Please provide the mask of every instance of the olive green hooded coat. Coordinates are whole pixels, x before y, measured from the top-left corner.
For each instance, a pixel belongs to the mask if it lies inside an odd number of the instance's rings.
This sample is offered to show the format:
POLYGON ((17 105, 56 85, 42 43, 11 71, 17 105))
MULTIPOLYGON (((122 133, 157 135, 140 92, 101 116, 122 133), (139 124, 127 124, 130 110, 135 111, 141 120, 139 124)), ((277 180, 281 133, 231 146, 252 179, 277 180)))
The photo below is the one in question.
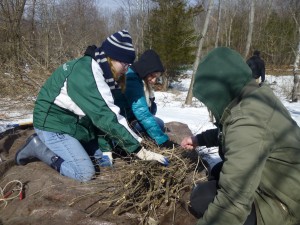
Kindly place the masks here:
POLYGON ((267 85, 259 87, 251 77, 251 70, 238 53, 228 48, 221 47, 213 50, 200 62, 196 75, 193 90, 194 96, 206 105, 212 112, 219 126, 222 130, 222 153, 224 157, 224 163, 220 174, 219 187, 217 195, 206 211, 203 217, 198 221, 197 225, 242 225, 251 211, 251 207, 254 201, 258 225, 292 225, 300 224, 300 129, 281 102, 267 85))

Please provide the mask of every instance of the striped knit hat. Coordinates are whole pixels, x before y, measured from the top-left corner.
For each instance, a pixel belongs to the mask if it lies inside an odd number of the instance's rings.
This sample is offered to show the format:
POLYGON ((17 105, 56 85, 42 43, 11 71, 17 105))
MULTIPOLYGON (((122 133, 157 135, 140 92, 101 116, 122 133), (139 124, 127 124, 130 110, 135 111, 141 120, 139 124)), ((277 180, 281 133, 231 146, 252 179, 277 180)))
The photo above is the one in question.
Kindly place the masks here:
POLYGON ((135 58, 136 57, 134 48, 132 44, 132 39, 130 35, 127 30, 123 30, 113 34, 104 41, 101 46, 102 50, 105 52, 106 56, 107 56, 113 59, 121 62, 126 63, 132 64, 135 58))

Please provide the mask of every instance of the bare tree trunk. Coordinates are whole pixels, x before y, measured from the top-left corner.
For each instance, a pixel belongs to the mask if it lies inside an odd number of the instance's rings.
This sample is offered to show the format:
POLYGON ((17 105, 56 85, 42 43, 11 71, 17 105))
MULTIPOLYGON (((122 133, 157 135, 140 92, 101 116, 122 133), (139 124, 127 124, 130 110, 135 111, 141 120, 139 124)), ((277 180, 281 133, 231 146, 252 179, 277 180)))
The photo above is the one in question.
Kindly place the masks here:
POLYGON ((165 91, 168 89, 169 83, 168 79, 167 72, 164 73, 165 76, 161 76, 162 78, 162 90, 165 91))
MULTIPOLYGON (((293 72, 294 80, 292 92, 291 101, 294 102, 298 102, 298 101, 300 97, 300 75, 298 75, 298 69, 300 58, 300 31, 299 18, 300 18, 298 13, 296 13, 299 7, 296 6, 295 8, 291 7, 290 10, 292 16, 298 29, 298 46, 297 50, 295 54, 295 59, 293 67, 293 72)), ((297 3, 299 4, 298 1, 297 3)))
POLYGON ((36 0, 33 0, 32 3, 32 7, 31 24, 31 29, 30 38, 29 43, 30 41, 30 46, 32 46, 32 49, 36 50, 36 28, 35 21, 36 5, 36 0))
POLYGON ((192 99, 193 95, 192 92, 195 76, 200 60, 202 49, 203 44, 205 35, 206 35, 210 18, 210 16, 213 4, 213 0, 210 0, 209 3, 208 9, 205 20, 203 28, 199 42, 198 49, 197 48, 196 58, 193 65, 193 71, 190 85, 185 103, 185 104, 190 105, 192 104, 192 99))
POLYGON ((221 19, 221 10, 222 10, 221 8, 222 4, 222 0, 219 0, 218 9, 218 14, 217 29, 216 34, 215 47, 218 47, 220 33, 221 19))
POLYGON ((225 30, 225 46, 229 47, 231 46, 232 28, 233 24, 233 20, 237 12, 237 7, 233 1, 234 0, 222 0, 223 2, 222 6, 224 9, 224 14, 223 18, 225 18, 225 24, 224 22, 225 30))
MULTIPOLYGON (((300 98, 300 75, 298 73, 298 69, 300 58, 300 36, 299 39, 298 48, 297 50, 295 60, 293 67, 293 72, 294 80, 292 92, 292 99, 291 97, 292 102, 298 102, 298 101, 300 98)), ((297 32, 300 32, 300 27, 298 29, 299 31, 297 32)))
POLYGON ((293 70, 294 82, 292 92, 292 102, 298 102, 298 101, 300 97, 300 75, 298 73, 298 68, 300 56, 300 41, 298 45, 298 50, 296 54, 296 58, 293 66, 293 70))
POLYGON ((231 45, 231 38, 232 30, 233 18, 230 18, 229 30, 228 37, 228 47, 232 46, 231 45))
POLYGON ((255 0, 251 0, 251 4, 249 18, 249 28, 247 38, 246 45, 245 49, 244 58, 248 58, 247 57, 249 53, 250 48, 252 40, 253 29, 254 23, 255 6, 255 0))

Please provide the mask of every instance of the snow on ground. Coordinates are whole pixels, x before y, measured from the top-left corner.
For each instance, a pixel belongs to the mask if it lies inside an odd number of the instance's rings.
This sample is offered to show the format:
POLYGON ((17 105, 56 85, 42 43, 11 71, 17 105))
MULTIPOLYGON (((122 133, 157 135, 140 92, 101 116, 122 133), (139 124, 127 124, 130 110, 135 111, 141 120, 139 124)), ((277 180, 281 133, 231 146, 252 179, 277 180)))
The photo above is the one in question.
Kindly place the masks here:
MULTIPOLYGON (((194 98, 191 106, 184 105, 190 83, 191 70, 186 72, 188 78, 182 79, 178 82, 170 84, 173 88, 167 92, 156 92, 155 95, 158 108, 157 116, 164 120, 166 123, 173 121, 181 122, 187 124, 194 135, 204 130, 214 128, 213 124, 209 121, 209 117, 207 109, 201 102, 194 98)), ((292 90, 293 80, 293 76, 278 76, 266 75, 266 81, 272 88, 276 94, 287 108, 291 114, 293 119, 300 125, 300 102, 296 103, 289 103, 287 99, 290 92, 292 90)), ((32 121, 32 112, 29 110, 12 110, 1 106, 0 113, 0 133, 7 124, 18 123, 32 121)), ((6 100, 2 99, 0 101, 2 106, 2 102, 6 100)))
MULTIPOLYGON (((213 124, 209 121, 209 117, 208 113, 207 108, 196 99, 193 99, 193 103, 191 107, 184 105, 184 103, 190 83, 190 79, 184 79, 179 83, 174 83, 171 85, 175 88, 169 92, 156 92, 155 95, 158 106, 157 116, 164 120, 165 122, 176 121, 186 123, 194 134, 200 133, 202 131, 213 128, 213 124)), ((268 83, 290 112, 292 117, 297 123, 300 127, 300 102, 296 103, 289 103, 287 99, 288 95, 292 89, 293 83, 293 76, 278 76, 266 75, 266 82, 268 83)))

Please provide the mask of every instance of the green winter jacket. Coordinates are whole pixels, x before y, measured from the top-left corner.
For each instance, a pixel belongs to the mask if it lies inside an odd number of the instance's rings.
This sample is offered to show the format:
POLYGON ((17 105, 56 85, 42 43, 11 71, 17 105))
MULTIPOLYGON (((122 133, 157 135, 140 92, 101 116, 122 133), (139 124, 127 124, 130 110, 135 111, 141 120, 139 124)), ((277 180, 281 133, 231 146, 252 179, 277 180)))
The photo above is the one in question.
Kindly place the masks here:
POLYGON ((61 133, 65 133, 70 135, 82 142, 87 142, 95 138, 99 138, 99 140, 108 139, 112 139, 125 150, 131 153, 140 148, 140 143, 141 139, 128 127, 126 119, 119 114, 119 109, 115 104, 109 87, 106 83, 104 79, 102 70, 95 60, 88 56, 85 56, 65 63, 61 66, 50 76, 41 89, 36 100, 33 117, 34 127, 42 130, 61 133))
POLYGON ((220 174, 219 187, 217 195, 203 216, 196 225, 242 225, 251 211, 251 206, 254 201, 258 225, 300 225, 300 129, 280 101, 268 86, 259 87, 251 77, 251 71, 240 55, 236 52, 227 48, 217 48, 207 55, 201 62, 196 73, 193 91, 194 96, 204 103, 213 113, 216 118, 219 127, 222 127, 222 152, 224 156, 224 163, 220 174))

